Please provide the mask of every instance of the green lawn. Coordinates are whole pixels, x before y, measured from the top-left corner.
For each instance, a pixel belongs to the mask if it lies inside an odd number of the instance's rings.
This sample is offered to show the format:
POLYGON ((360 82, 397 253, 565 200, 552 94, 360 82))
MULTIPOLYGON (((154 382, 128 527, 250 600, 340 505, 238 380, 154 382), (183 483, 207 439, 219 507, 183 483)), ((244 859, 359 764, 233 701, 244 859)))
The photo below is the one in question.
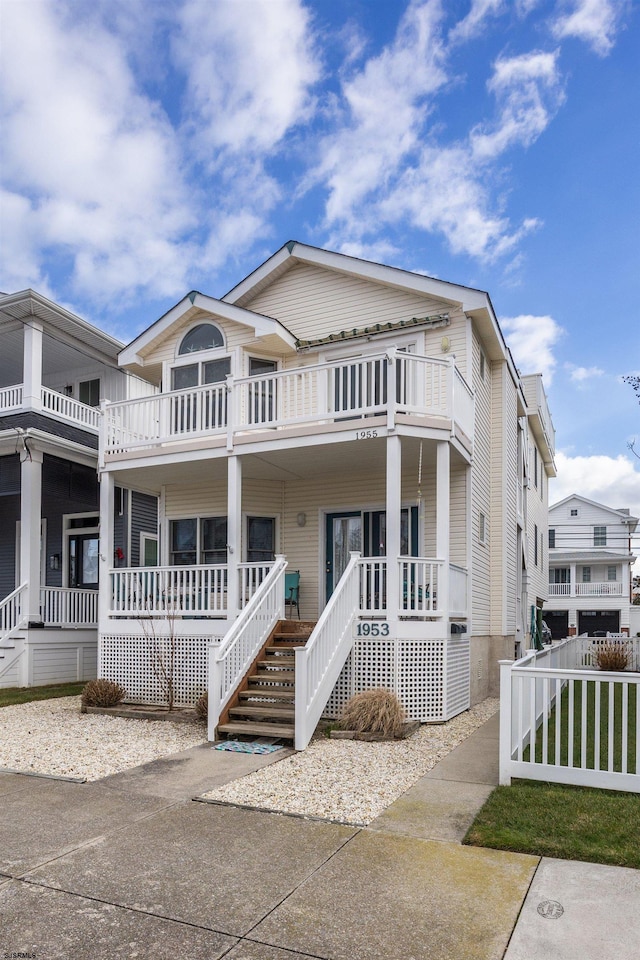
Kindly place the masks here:
POLYGON ((81 682, 22 688, 0 688, 0 707, 47 699, 76 695, 80 695, 87 682, 81 682))
POLYGON ((640 868, 640 795, 581 787, 574 787, 515 779, 510 787, 499 787, 492 793, 470 828, 463 842, 467 844, 550 857, 640 868))
MULTIPOLYGON (((573 682, 573 766, 582 766, 582 700, 586 694, 586 750, 584 767, 594 770, 596 723, 588 720, 595 718, 596 706, 596 681, 573 682)), ((623 683, 613 683, 613 771, 622 772, 623 735, 623 714, 622 709, 623 683)), ((609 708, 609 684, 603 682, 600 687, 599 750, 599 769, 608 769, 608 742, 610 725, 609 708)), ((629 685, 628 706, 626 729, 627 740, 626 751, 628 773, 636 773, 636 734, 637 686, 629 685)), ((559 756, 559 765, 568 766, 569 746, 569 722, 570 706, 569 685, 564 690, 561 698, 559 756)), ((548 755, 550 764, 556 762, 556 711, 553 707, 548 722, 548 755)), ((541 724, 536 733, 535 760, 542 763, 542 745, 543 729, 541 724)), ((524 754, 524 760, 529 761, 530 753, 528 747, 524 754)))

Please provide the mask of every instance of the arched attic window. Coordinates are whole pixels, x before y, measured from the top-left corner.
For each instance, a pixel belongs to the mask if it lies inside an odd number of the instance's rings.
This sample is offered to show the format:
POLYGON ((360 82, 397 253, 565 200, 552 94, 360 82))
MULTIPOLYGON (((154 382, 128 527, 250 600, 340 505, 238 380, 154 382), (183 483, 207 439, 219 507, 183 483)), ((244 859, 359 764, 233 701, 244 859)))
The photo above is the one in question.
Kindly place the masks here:
POLYGON ((201 323, 189 330, 182 340, 179 347, 178 354, 180 356, 187 355, 196 352, 224 347, 224 339, 222 333, 218 327, 211 323, 201 323))

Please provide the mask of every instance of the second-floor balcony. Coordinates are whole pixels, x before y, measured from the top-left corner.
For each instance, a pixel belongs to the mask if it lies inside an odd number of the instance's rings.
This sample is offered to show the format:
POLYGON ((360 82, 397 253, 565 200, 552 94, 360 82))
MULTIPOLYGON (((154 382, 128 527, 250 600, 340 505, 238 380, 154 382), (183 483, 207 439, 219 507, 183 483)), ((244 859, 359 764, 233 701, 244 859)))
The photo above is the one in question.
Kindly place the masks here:
POLYGON ((624 588, 622 581, 605 581, 595 582, 561 583, 555 583, 549 584, 549 597, 622 597, 624 588))
POLYGON ((0 416, 19 413, 28 409, 56 419, 67 422, 94 433, 98 433, 100 418, 100 410, 46 387, 41 387, 39 402, 34 404, 32 399, 28 404, 25 398, 23 384, 16 384, 0 388, 0 416))
POLYGON ((433 425, 451 430, 457 429, 472 442, 474 431, 474 394, 451 359, 432 358, 390 351, 384 354, 285 369, 268 375, 237 378, 230 376, 224 381, 122 402, 106 403, 101 441, 102 459, 136 450, 157 448, 205 437, 226 437, 228 448, 232 448, 235 436, 285 430, 306 425, 316 426, 320 432, 327 426, 361 418, 379 417, 386 426, 394 427, 399 416, 434 418, 433 425))

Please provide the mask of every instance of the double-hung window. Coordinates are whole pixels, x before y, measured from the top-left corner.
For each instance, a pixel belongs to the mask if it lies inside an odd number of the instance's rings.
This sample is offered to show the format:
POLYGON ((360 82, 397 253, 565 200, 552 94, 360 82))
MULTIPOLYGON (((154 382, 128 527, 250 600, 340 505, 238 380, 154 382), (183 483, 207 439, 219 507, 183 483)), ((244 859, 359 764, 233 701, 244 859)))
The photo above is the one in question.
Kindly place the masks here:
POLYGON ((594 533, 594 546, 597 547, 606 546, 607 542, 607 530, 606 525, 597 525, 593 527, 594 533))
POLYGON ((226 563, 227 558, 227 517, 207 517, 205 518, 187 518, 170 521, 170 565, 189 565, 226 563))

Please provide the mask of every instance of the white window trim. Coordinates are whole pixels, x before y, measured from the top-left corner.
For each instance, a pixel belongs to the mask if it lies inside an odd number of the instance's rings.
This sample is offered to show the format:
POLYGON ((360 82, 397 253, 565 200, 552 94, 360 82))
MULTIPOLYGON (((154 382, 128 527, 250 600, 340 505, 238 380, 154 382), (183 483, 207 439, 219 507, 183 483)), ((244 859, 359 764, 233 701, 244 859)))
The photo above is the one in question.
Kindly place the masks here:
POLYGON ((487 514, 483 511, 479 511, 478 516, 478 540, 481 545, 486 546, 487 542, 487 514))
MULTIPOLYGON (((68 582, 69 576, 68 562, 69 554, 69 538, 74 535, 95 534, 99 536, 99 513, 95 510, 81 513, 64 514, 62 520, 62 583, 64 587, 70 587, 68 582), (97 523, 95 526, 83 528, 69 528, 69 521, 75 519, 82 519, 89 517, 96 517, 97 523)), ((113 558, 109 558, 109 567, 114 565, 113 558)))
MULTIPOLYGON (((146 532, 140 531, 140 542, 139 551, 140 561, 144 560, 146 542, 155 542, 156 546, 157 566, 160 562, 159 545, 159 538, 157 534, 153 534, 146 532)), ((138 565, 143 566, 143 562, 138 565)))
POLYGON ((220 323, 209 319, 200 317, 196 319, 187 327, 182 330, 175 344, 174 351, 175 361, 179 361, 189 357, 199 356, 203 354, 215 353, 219 351, 227 350, 227 335, 220 323), (219 347, 213 348, 209 350, 195 351, 188 354, 179 354, 179 349, 184 339, 192 330, 201 325, 208 325, 216 327, 219 331, 223 339, 223 344, 219 347))

